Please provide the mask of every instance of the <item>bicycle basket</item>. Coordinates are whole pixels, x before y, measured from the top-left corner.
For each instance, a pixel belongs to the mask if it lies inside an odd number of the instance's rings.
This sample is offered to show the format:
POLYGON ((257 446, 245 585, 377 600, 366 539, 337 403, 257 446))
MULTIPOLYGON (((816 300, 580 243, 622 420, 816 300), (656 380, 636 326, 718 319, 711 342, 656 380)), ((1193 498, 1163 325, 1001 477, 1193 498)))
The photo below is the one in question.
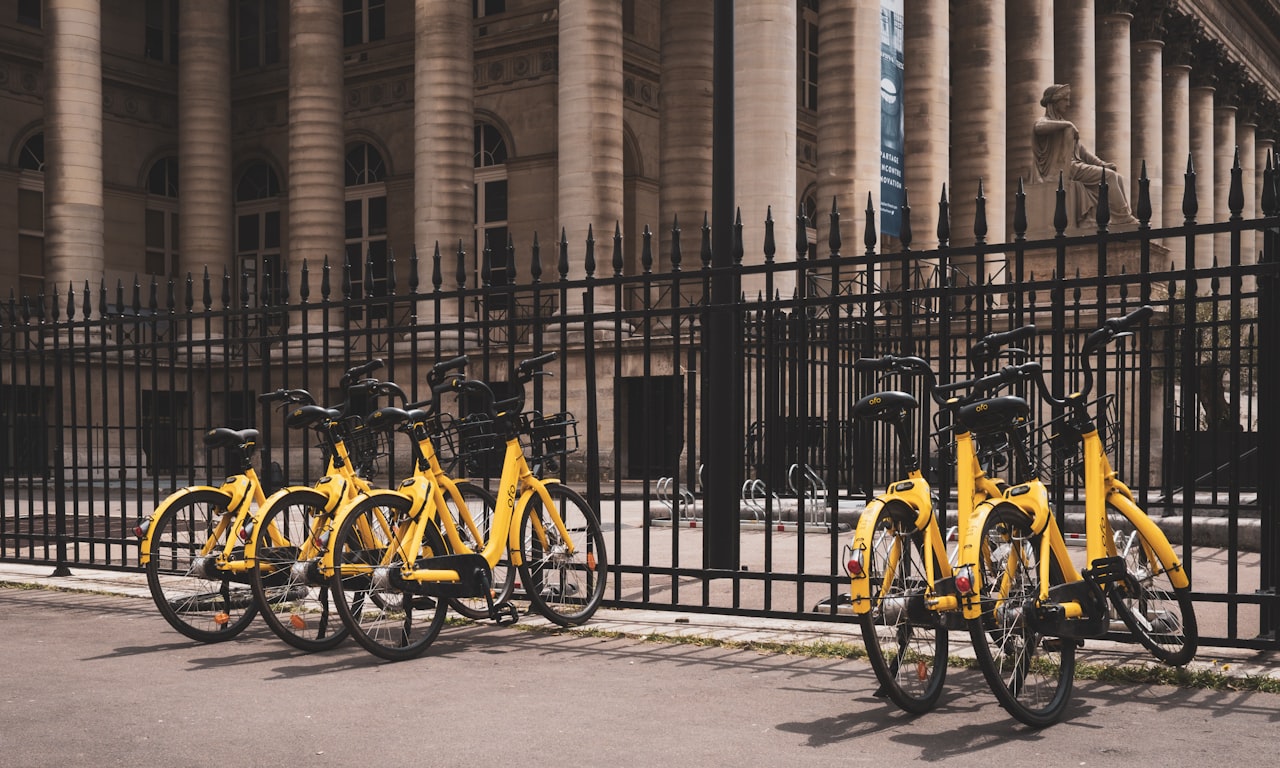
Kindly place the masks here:
MULTIPOLYGON (((1083 452, 1082 435, 1070 422, 1071 413, 1069 412, 1041 425, 1035 437, 1035 452, 1040 461, 1043 479, 1081 479, 1083 471, 1083 452)), ((1116 396, 1108 393, 1086 404, 1086 408, 1093 411, 1105 454, 1114 459, 1120 436, 1120 426, 1116 396)))
POLYGON ((565 456, 579 449, 578 423, 571 413, 566 412, 544 415, 536 411, 521 413, 521 444, 528 457, 532 461, 565 456))
POLYGON ((454 419, 449 428, 450 435, 447 439, 453 442, 456 459, 462 462, 468 474, 480 476, 493 476, 501 469, 503 458, 503 443, 497 431, 495 421, 486 415, 480 414, 474 414, 458 419, 454 419))
POLYGON ((352 416, 340 420, 338 428, 355 471, 364 478, 371 478, 376 476, 379 466, 379 460, 389 455, 390 449, 387 433, 368 429, 361 418, 352 416))

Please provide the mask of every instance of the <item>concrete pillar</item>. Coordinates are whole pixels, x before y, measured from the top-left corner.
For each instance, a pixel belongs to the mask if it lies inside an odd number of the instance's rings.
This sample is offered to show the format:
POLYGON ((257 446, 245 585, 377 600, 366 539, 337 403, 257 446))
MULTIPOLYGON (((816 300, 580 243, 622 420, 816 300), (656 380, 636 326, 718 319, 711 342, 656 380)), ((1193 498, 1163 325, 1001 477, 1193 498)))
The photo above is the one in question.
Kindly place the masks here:
POLYGON ((655 271, 669 270, 672 238, 671 227, 677 219, 682 230, 682 270, 696 264, 696 252, 702 220, 711 210, 712 179, 713 35, 714 8, 711 0, 662 0, 661 63, 659 98, 660 122, 660 174, 658 231, 660 248, 655 271))
MULTIPOLYGON (((1168 227, 1179 227, 1185 222, 1182 208, 1185 192, 1184 175, 1190 153, 1190 98, 1189 77, 1191 69, 1188 65, 1177 64, 1165 67, 1163 73, 1163 185, 1162 194, 1163 226, 1168 227)), ((1184 240, 1180 237, 1165 238, 1163 244, 1170 250, 1170 258, 1174 265, 1181 267, 1185 261, 1184 240)), ((1168 265, 1152 265, 1162 267, 1168 265)))
POLYGON ((1015 203, 1014 192, 1020 179, 1029 184, 1037 178, 1033 148, 1033 127, 1045 111, 1039 102, 1046 87, 1054 82, 1054 16, 1052 0, 1028 0, 1024 2, 1011 4, 1006 8, 1008 49, 1007 76, 1007 180, 1004 187, 1010 193, 1003 196, 1006 213, 1012 226, 1012 214, 1015 203))
POLYGON ((45 0, 45 68, 47 75, 45 107, 45 285, 65 298, 70 286, 81 292, 86 280, 94 290, 101 284, 105 264, 101 36, 100 0, 45 0))
POLYGON ((1096 0, 1072 0, 1068 2, 1057 2, 1054 6, 1055 52, 1054 56, 1055 82, 1071 84, 1071 116, 1087 146, 1096 135, 1096 109, 1095 70, 1097 59, 1095 13, 1096 0))
MULTIPOLYGON (((1256 156, 1256 136, 1257 126, 1252 115, 1237 122, 1236 144, 1238 148, 1242 173, 1243 203, 1242 217, 1247 221, 1259 215, 1258 208, 1258 196, 1256 156)), ((1242 264, 1256 264, 1258 255, 1255 231, 1243 231, 1241 241, 1242 264)), ((1253 286, 1253 281, 1249 279, 1249 285, 1253 286)))
POLYGON ((179 16, 178 113, 178 162, 181 184, 179 192, 179 241, 180 275, 192 274, 198 288, 207 268, 216 296, 224 270, 232 270, 229 260, 234 251, 232 239, 233 195, 230 111, 231 107, 230 9, 228 0, 210 0, 184 6, 179 16))
MULTIPOLYGON (((559 3, 558 120, 558 218, 569 244, 570 280, 584 277, 584 250, 589 226, 593 228, 596 244, 597 276, 609 274, 610 239, 623 217, 623 94, 621 5, 614 0, 563 0, 559 3)), ((596 308, 607 309, 612 305, 612 293, 603 291, 596 295, 596 308)))
POLYGON ((443 254, 454 255, 460 240, 468 253, 474 248, 474 108, 472 22, 470 5, 464 0, 416 0, 414 12, 415 34, 414 61, 414 238, 419 257, 418 276, 420 291, 431 285, 432 254, 437 243, 443 254))
POLYGON ((950 155, 950 120, 951 72, 949 57, 950 39, 949 0, 906 0, 904 38, 904 102, 906 129, 904 143, 906 184, 911 208, 914 249, 931 249, 937 245, 938 200, 947 181, 950 155))
MULTIPOLYGON (((1237 107, 1224 105, 1216 108, 1214 112, 1214 126, 1213 139, 1214 165, 1213 184, 1215 191, 1212 219, 1205 219, 1214 222, 1227 222, 1230 216, 1229 207, 1229 193, 1236 146, 1237 107)), ((1230 248, 1230 234, 1224 232, 1214 236, 1214 252, 1219 265, 1230 264, 1233 257, 1230 248)), ((1223 291, 1228 290, 1229 286, 1223 285, 1223 291)))
POLYGON ((288 223, 289 237, 287 267, 292 276, 298 275, 305 259, 311 269, 316 269, 327 256, 334 267, 340 270, 345 254, 344 208, 343 45, 340 6, 327 0, 290 0, 289 104, 288 223))
MULTIPOLYGON (((775 223, 774 231, 780 257, 794 253, 797 200, 796 144, 797 80, 797 28, 796 5, 792 0, 739 0, 734 6, 734 41, 735 113, 735 195, 743 223, 744 263, 763 263, 764 223, 771 207, 775 223)), ((820 12, 819 83, 823 82, 826 55, 825 6, 820 12)), ((743 279, 742 290, 747 297, 754 297, 765 287, 761 277, 743 279)), ((789 296, 794 285, 774 281, 775 290, 789 296)), ((850 77, 851 60, 845 59, 844 77, 850 77)), ((860 38, 866 33, 860 29, 851 31, 860 38)), ((878 133, 870 146, 878 148, 878 133)), ((824 88, 818 98, 826 99, 824 88)), ((820 212, 825 204, 819 201, 820 212)), ((878 104, 873 97, 867 101, 878 104)), ((837 39, 831 44, 842 45, 837 39)))
MULTIPOLYGON (((952 243, 959 245, 973 243, 977 193, 980 179, 987 199, 987 242, 1001 242, 1006 232, 1005 201, 1012 191, 1004 188, 1006 177, 1006 96, 1005 2, 1001 0, 958 0, 951 4, 951 64, 954 82, 966 84, 963 91, 956 93, 951 103, 952 144, 950 197, 952 243)), ((984 280, 1000 266, 988 261, 984 274, 975 274, 975 265, 956 264, 974 282, 984 280)))
POLYGON ((1164 225, 1164 181, 1173 173, 1173 166, 1166 166, 1164 154, 1163 42, 1159 40, 1147 40, 1136 42, 1133 52, 1132 83, 1132 173, 1129 185, 1132 206, 1136 208, 1138 196, 1138 181, 1144 161, 1147 171, 1152 211, 1151 226, 1156 229, 1164 225))
POLYGON ((880 41, 880 3, 872 0, 830 0, 819 5, 819 108, 817 116, 818 175, 817 182, 816 248, 819 256, 829 255, 830 211, 834 201, 841 215, 842 253, 861 252, 868 192, 872 197, 879 232, 881 102, 880 98, 865 98, 868 93, 880 94, 881 66, 880 41))
POLYGON ((1133 15, 1126 13, 1113 13, 1098 18, 1096 34, 1097 54, 1096 86, 1097 120, 1097 154, 1105 160, 1115 164, 1120 174, 1129 181, 1128 189, 1135 190, 1133 180, 1135 176, 1132 158, 1132 87, 1131 30, 1133 15))
MULTIPOLYGON (((1196 221, 1200 223, 1213 221, 1215 209, 1214 88, 1207 86, 1198 86, 1190 89, 1189 112, 1189 141, 1191 158, 1196 174, 1196 191, 1198 206, 1196 221)), ((1213 262, 1213 238, 1199 238, 1196 243, 1196 265, 1207 267, 1213 262)))

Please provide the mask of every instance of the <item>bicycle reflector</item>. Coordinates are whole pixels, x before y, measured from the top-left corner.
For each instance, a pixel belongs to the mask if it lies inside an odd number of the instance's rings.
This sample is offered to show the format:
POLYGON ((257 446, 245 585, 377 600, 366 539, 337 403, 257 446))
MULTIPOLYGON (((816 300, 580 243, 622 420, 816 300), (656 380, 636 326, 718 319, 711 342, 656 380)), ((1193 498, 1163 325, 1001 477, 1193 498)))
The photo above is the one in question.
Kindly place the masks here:
POLYGON ((134 535, 139 539, 144 539, 150 527, 150 519, 141 519, 134 528, 134 535))
POLYGON ((846 545, 847 560, 845 566, 847 574, 853 578, 862 578, 865 574, 863 563, 863 554, 862 550, 854 550, 846 545))
POLYGON ((954 579, 955 586, 958 593, 963 596, 972 596, 974 593, 974 581, 972 565, 966 565, 957 569, 954 579))

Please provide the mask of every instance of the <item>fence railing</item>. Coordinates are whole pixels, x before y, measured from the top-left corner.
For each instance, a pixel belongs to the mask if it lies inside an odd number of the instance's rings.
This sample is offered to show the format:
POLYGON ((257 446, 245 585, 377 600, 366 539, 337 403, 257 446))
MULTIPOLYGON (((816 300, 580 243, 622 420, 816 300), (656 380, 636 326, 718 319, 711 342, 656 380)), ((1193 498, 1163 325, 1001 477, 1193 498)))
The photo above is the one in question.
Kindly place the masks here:
MULTIPOLYGON (((1194 223, 1159 229, 1137 228, 1031 240, 1019 231, 1007 242, 952 246, 944 206, 936 249, 911 251, 909 221, 896 251, 877 253, 873 226, 867 226, 863 254, 841 254, 837 215, 825 250, 713 267, 706 236, 697 258, 682 262, 678 231, 666 272, 655 273, 651 239, 643 237, 640 275, 623 275, 621 235, 612 239, 611 270, 596 270, 595 243, 588 243, 580 278, 570 280, 566 242, 554 263, 486 250, 479 276, 449 266, 437 250, 426 263, 378 264, 381 296, 330 294, 327 264, 322 281, 304 264, 299 279, 264 280, 264 285, 299 286, 297 295, 246 296, 227 275, 160 284, 90 287, 0 303, 0 559, 49 563, 52 567, 137 568, 133 523, 179 486, 220 481, 225 469, 199 439, 209 426, 256 427, 262 432, 261 460, 277 481, 308 482, 320 474, 320 453, 256 403, 256 394, 282 386, 308 388, 322 401, 333 399, 341 370, 377 356, 388 363, 380 375, 424 395, 426 371, 437 358, 468 352, 469 373, 501 389, 519 358, 556 350, 555 377, 538 381, 529 404, 545 412, 572 411, 580 426, 583 447, 559 468, 601 510, 614 570, 608 600, 616 605, 838 620, 846 584, 838 556, 863 503, 889 480, 898 461, 887 434, 853 421, 849 409, 861 394, 886 385, 853 370, 856 358, 892 352, 920 354, 935 363, 941 380, 969 374, 964 352, 986 332, 1031 323, 1042 330, 1026 352, 1043 363, 1058 391, 1067 391, 1081 370, 1074 350, 1100 319, 1149 303, 1157 310, 1148 326, 1104 359, 1098 391, 1111 398, 1117 469, 1191 562, 1198 606, 1213 643, 1276 648, 1278 535, 1275 499, 1277 369, 1273 353, 1280 330, 1274 295, 1280 222, 1270 168, 1260 218, 1194 223), (741 494, 708 499, 704 465, 726 445, 740 446, 741 494), (708 349, 728 343, 741 370, 728 391, 709 391, 708 349), (709 303, 711 281, 727 269, 750 301, 709 303), (727 421, 706 406, 716 397, 739 404, 727 421), (735 537, 728 559, 707 554, 724 535, 735 537), (488 285, 492 274, 529 276, 527 281, 488 285)), ((922 429, 919 448, 930 477, 947 494, 947 453, 922 429)), ((1075 487, 1062 480, 1054 486, 1056 508, 1069 527, 1079 506, 1075 487)), ((390 458, 379 480, 390 485, 405 468, 405 449, 390 458)), ((1057 415, 1038 406, 1040 423, 1057 415)))

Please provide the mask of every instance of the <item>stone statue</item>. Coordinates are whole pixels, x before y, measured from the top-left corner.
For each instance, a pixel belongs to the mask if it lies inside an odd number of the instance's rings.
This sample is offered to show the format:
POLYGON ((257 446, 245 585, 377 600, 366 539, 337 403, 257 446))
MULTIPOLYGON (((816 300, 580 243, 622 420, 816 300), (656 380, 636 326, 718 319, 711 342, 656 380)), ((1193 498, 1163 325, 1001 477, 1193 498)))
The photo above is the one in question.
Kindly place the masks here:
POLYGON ((1128 224, 1137 222, 1132 214, 1124 178, 1117 171, 1116 165, 1102 160, 1080 143, 1078 127, 1064 116, 1070 103, 1070 86, 1066 84, 1053 84, 1046 89, 1040 103, 1047 113, 1035 123, 1033 144, 1036 168, 1040 181, 1056 183, 1059 171, 1063 174, 1064 183, 1079 182, 1083 187, 1083 199, 1088 202, 1074 213, 1074 223, 1085 224, 1095 216, 1099 182, 1106 177, 1112 224, 1128 224))

